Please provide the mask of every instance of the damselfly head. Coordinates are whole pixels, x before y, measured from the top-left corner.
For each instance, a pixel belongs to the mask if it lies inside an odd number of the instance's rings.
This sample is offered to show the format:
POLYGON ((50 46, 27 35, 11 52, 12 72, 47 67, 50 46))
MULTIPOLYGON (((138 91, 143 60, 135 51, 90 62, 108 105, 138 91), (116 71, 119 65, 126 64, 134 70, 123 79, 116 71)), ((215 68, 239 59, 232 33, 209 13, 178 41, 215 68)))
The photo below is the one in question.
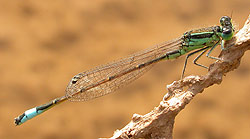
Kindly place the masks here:
POLYGON ((222 32, 221 37, 222 35, 223 40, 228 40, 232 39, 233 36, 235 31, 232 23, 232 19, 231 18, 227 16, 223 16, 222 18, 221 16, 220 23, 222 28, 222 32))

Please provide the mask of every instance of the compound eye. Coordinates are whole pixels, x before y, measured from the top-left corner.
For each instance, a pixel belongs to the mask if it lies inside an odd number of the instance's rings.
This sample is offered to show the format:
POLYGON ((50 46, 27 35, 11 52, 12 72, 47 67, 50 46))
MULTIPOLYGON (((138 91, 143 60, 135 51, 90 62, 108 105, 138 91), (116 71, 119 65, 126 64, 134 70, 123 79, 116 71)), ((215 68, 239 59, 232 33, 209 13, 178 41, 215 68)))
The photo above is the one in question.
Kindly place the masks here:
POLYGON ((222 26, 230 26, 231 24, 231 18, 227 16, 223 16, 222 18, 221 16, 220 23, 222 26))
POLYGON ((221 33, 226 34, 231 34, 232 33, 232 29, 230 28, 223 28, 223 32, 221 33))

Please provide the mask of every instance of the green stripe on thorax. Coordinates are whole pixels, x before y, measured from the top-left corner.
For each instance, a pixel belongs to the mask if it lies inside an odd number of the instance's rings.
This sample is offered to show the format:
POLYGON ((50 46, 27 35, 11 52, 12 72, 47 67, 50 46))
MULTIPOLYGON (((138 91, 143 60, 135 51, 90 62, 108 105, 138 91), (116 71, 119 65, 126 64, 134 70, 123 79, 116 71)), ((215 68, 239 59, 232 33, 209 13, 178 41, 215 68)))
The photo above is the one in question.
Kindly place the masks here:
POLYGON ((217 43, 219 40, 220 42, 220 35, 219 33, 221 29, 219 26, 212 26, 214 27, 205 28, 194 30, 192 30, 188 32, 184 33, 184 37, 183 38, 184 42, 183 43, 183 49, 185 49, 186 53, 196 49, 203 48, 205 46, 211 46, 211 47, 217 43))

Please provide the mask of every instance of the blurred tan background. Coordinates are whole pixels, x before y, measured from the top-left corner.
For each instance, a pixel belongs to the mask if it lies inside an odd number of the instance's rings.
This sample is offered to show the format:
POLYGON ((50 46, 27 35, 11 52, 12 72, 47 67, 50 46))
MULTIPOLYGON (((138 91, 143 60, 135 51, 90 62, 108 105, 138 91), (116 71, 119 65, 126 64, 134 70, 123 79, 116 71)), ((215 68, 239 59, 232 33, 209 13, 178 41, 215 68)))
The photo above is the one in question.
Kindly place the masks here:
MULTIPOLYGON (((77 139, 84 138, 88 139, 102 137, 111 137, 115 129, 120 129, 130 121, 133 113, 146 114, 159 104, 166 91, 165 86, 180 78, 185 56, 173 61, 168 61, 157 64, 154 68, 132 84, 112 94, 91 101, 77 103, 67 102, 54 108, 18 127, 13 124, 14 118, 28 109, 47 102, 63 95, 68 82, 75 74, 120 58, 162 42, 178 37, 190 29, 218 25, 220 17, 224 15, 230 16, 232 12, 235 23, 241 28, 249 14, 250 0, 213 0, 209 1, 197 0, 182 0, 174 1, 162 0, 156 1, 146 0, 94 0, 90 1, 84 0, 14 0, 10 1, 0 0, 0 86, 1 90, 0 97, 0 139, 22 138, 51 139, 57 138, 64 139, 72 138, 77 139)), ((177 117, 174 130, 174 139, 221 139, 225 138, 236 139, 243 139, 250 138, 250 105, 249 101, 250 95, 249 53, 246 53, 239 68, 226 76, 221 85, 215 85, 207 89, 196 97, 177 117)), ((201 75, 207 73, 205 69, 195 66, 191 62, 191 58, 187 68, 186 75, 195 74, 201 75)), ((203 57, 199 62, 208 65, 213 61, 203 57)), ((219 46, 212 55, 217 56, 220 51, 219 46)))

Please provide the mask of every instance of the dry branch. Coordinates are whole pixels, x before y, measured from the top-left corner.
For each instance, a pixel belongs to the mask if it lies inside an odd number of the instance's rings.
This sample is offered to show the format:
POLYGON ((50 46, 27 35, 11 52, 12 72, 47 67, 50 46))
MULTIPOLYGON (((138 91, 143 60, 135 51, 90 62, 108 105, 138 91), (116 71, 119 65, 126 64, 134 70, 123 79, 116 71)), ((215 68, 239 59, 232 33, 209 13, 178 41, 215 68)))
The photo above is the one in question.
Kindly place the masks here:
POLYGON ((120 138, 124 139, 129 138, 162 138, 171 139, 172 137, 174 121, 177 114, 193 99, 196 94, 203 92, 204 89, 215 84, 221 84, 224 75, 229 72, 237 68, 240 64, 241 59, 245 52, 250 49, 250 14, 243 28, 237 33, 231 41, 226 42, 226 47, 230 47, 230 49, 222 51, 219 57, 223 59, 223 61, 217 61, 209 66, 209 70, 207 74, 202 76, 189 76, 179 81, 175 81, 171 84, 167 86, 168 92, 164 97, 159 106, 147 114, 143 115, 134 114, 130 123, 120 130, 115 131, 114 135, 110 139, 116 139, 120 138), (187 88, 184 91, 183 88, 187 88))

